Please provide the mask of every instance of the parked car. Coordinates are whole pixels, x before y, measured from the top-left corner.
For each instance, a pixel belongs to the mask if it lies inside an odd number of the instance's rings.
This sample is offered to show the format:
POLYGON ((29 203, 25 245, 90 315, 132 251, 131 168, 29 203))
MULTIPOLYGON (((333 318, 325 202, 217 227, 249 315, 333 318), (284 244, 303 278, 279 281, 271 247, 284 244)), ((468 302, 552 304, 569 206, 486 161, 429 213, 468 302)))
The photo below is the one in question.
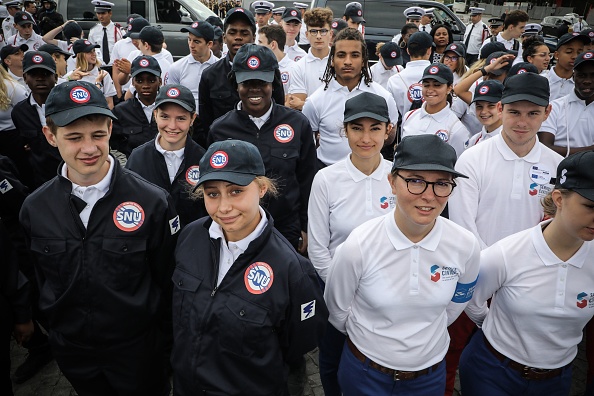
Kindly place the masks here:
MULTIPOLYGON (((454 37, 454 41, 462 41, 465 30, 465 25, 455 14, 451 9, 443 4, 433 1, 389 0, 361 0, 360 2, 363 6, 364 17, 366 21, 365 28, 365 39, 371 60, 378 60, 375 54, 375 47, 378 42, 386 42, 391 41, 394 36, 399 33, 402 26, 407 22, 403 12, 407 8, 413 6, 418 6, 424 8, 434 8, 434 23, 440 23, 448 25, 452 30, 454 37)), ((341 17, 344 12, 346 4, 353 0, 313 0, 312 7, 329 7, 333 12, 335 17, 341 17)))
MULTIPOLYGON (((167 48, 176 60, 188 54, 187 33, 181 33, 180 29, 185 25, 189 25, 196 20, 203 20, 215 14, 199 0, 109 0, 116 5, 112 8, 112 20, 126 28, 126 19, 129 14, 135 13, 144 16, 152 25, 161 29, 164 35, 167 48), (166 20, 166 11, 175 6, 181 16, 181 22, 171 22, 166 20)), ((74 20, 79 23, 87 35, 90 28, 98 23, 94 11, 94 7, 89 0, 59 0, 57 10, 63 15, 65 20, 74 20)))
MULTIPOLYGON (((578 20, 577 15, 572 13, 562 16, 549 16, 544 18, 541 23, 542 31, 545 36, 552 36, 557 37, 558 35, 557 29, 564 21, 568 23, 572 27, 578 20)), ((585 20, 582 20, 585 30, 589 26, 585 20)))

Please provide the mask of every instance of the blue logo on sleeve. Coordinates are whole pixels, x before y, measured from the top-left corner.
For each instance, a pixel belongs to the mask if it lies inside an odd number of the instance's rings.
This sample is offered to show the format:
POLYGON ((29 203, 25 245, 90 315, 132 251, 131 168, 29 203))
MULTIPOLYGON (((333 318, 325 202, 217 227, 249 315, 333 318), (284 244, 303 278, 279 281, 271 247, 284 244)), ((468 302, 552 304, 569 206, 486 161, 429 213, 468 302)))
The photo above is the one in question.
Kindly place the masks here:
POLYGON ((458 282, 453 297, 451 301, 457 303, 465 303, 469 301, 473 296, 476 285, 478 278, 472 283, 463 284, 458 282))

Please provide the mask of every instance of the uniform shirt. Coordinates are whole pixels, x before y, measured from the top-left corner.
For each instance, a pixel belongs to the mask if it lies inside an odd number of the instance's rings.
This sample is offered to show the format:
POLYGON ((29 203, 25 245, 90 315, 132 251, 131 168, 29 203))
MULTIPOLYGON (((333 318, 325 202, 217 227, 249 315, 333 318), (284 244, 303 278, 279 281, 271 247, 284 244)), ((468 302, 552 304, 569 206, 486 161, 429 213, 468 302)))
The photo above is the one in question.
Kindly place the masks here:
MULTIPOLYGON (((160 51, 162 52, 156 54, 150 55, 158 62, 161 69, 162 85, 166 85, 165 84, 166 77, 169 72, 172 65, 172 62, 168 59, 170 55, 168 56, 166 52, 160 51)), ((143 53, 139 50, 129 53, 130 61, 132 61, 139 56, 143 56, 143 53)), ((135 92, 134 86, 130 86, 131 92, 135 92)))
POLYGON ((391 122, 398 120, 395 103, 388 92, 378 84, 373 81, 368 87, 362 79, 360 84, 350 92, 347 87, 340 84, 333 78, 330 82, 327 90, 321 87, 308 97, 303 107, 303 113, 309 120, 312 130, 320 133, 320 142, 317 151, 317 158, 328 166, 343 159, 351 152, 346 136, 342 136, 341 131, 343 127, 345 101, 364 92, 371 92, 383 97, 387 103, 391 122))
POLYGON ((170 183, 173 183, 175 177, 184 158, 184 148, 178 150, 172 151, 168 151, 162 148, 162 147, 159 143, 160 138, 159 134, 155 140, 155 147, 158 152, 164 157, 169 177, 170 183))
MULTIPOLYGON (((503 43, 507 50, 514 50, 518 52, 518 54, 514 60, 514 64, 523 61, 522 54, 523 49, 521 45, 517 39, 506 40, 502 37, 501 32, 496 36, 495 41, 503 43)), ((481 49, 484 45, 492 40, 484 40, 481 49)))
MULTIPOLYGON (((401 72, 391 77, 388 82, 388 87, 387 89, 393 97, 398 111, 402 116, 409 111, 413 100, 422 100, 422 84, 420 81, 422 77, 424 69, 431 64, 428 60, 417 60, 408 62, 405 69, 401 72)), ((393 122, 398 121, 395 118, 393 122)))
POLYGON ((179 84, 183 85, 191 90, 196 102, 196 109, 198 114, 198 89, 202 74, 205 69, 219 60, 219 58, 215 57, 210 50, 210 58, 203 63, 196 61, 194 57, 190 54, 180 59, 171 65, 168 74, 166 75, 162 73, 164 77, 163 85, 170 84, 179 84))
POLYGON ((369 175, 365 175, 352 164, 351 155, 346 158, 319 171, 314 178, 309 199, 308 212, 308 255, 321 279, 325 282, 332 258, 337 247, 346 240, 351 231, 368 220, 390 212, 395 207, 395 199, 387 177, 391 170, 392 162, 382 159, 377 169, 369 175))
POLYGON ((540 129, 541 132, 548 132, 555 136, 555 145, 569 148, 584 147, 594 145, 594 130, 590 127, 594 118, 594 103, 586 105, 585 101, 577 97, 574 91, 569 94, 552 102, 552 109, 550 115, 543 123, 540 129), (571 131, 570 135, 567 131, 571 131))
POLYGON ((307 55, 307 54, 304 50, 299 47, 297 41, 293 46, 285 45, 284 49, 284 53, 291 59, 296 62, 302 58, 303 57, 307 55))
POLYGON ((456 178, 457 185, 449 199, 449 218, 472 232, 479 240, 482 249, 489 246, 501 239, 516 232, 532 227, 542 220, 544 213, 540 201, 555 187, 551 180, 555 177, 557 167, 562 157, 536 140, 534 147, 526 156, 519 158, 506 143, 500 134, 464 152, 457 161, 455 168, 458 172, 467 175, 470 179, 456 178))
MULTIPOLYGON (((106 29, 108 45, 110 57, 109 66, 113 64, 114 57, 112 55, 113 50, 115 43, 123 38, 122 32, 118 26, 111 20, 110 23, 105 27, 106 29)), ((103 46, 103 42, 104 32, 103 30, 104 26, 99 23, 92 27, 89 31, 88 40, 92 43, 96 45, 100 45, 101 50, 104 50, 103 46)))
POLYGON ((285 55, 278 63, 281 75, 281 79, 283 84, 283 88, 285 95, 290 93, 290 89, 293 79, 293 72, 295 63, 290 57, 285 55))
POLYGON ((481 269, 474 296, 466 310, 468 316, 482 327, 485 336, 496 350, 513 360, 528 366, 549 369, 561 367, 571 363, 577 353, 577 346, 582 340, 582 330, 594 314, 594 266, 594 241, 586 241, 568 261, 561 261, 550 248, 543 237, 543 228, 549 225, 547 221, 503 239, 481 253, 481 269), (492 296, 492 300, 489 309, 486 301, 492 296))
POLYGON ((25 52, 34 51, 38 51, 39 47, 45 44, 41 36, 34 32, 32 34, 29 39, 25 39, 18 33, 14 35, 7 38, 6 43, 16 46, 20 46, 25 43, 28 47, 28 50, 25 52))
POLYGON ((155 103, 153 103, 149 105, 148 106, 143 104, 139 99, 138 101, 146 117, 148 123, 150 123, 152 119, 154 110, 156 106, 155 103))
POLYGON ((480 132, 482 128, 482 125, 478 119, 475 112, 475 106, 473 102, 470 106, 463 101, 459 97, 455 96, 452 101, 451 109, 456 115, 467 129, 470 135, 475 134, 480 132))
POLYGON ((114 162, 109 156, 108 158, 109 168, 107 174, 96 184, 88 186, 81 186, 68 179, 68 168, 66 164, 62 165, 61 175, 72 182, 72 194, 86 202, 86 205, 79 214, 79 216, 85 228, 87 228, 91 212, 97 201, 105 195, 109 189, 114 168, 114 162))
POLYGON ((4 131, 16 129, 12 120, 11 115, 13 109, 16 104, 26 99, 28 94, 24 87, 20 83, 4 80, 7 92, 6 93, 7 97, 10 98, 10 103, 6 109, 0 109, 0 134, 4 131))
POLYGON ((307 26, 303 21, 300 28, 299 39, 298 44, 301 45, 309 45, 310 43, 307 37, 306 38, 307 26))
POLYGON ((418 25, 419 31, 423 31, 429 34, 431 34, 430 33, 432 29, 432 25, 430 23, 425 25, 420 24, 419 27, 418 25))
POLYGON ((546 76, 549 81, 550 91, 550 97, 549 102, 552 102, 573 92, 575 86, 573 76, 568 79, 560 78, 555 72, 555 67, 553 67, 547 72, 546 76))
POLYGON ((373 81, 378 83, 383 87, 387 89, 388 85, 388 81, 391 77, 405 69, 401 66, 397 65, 391 68, 386 70, 381 61, 378 61, 370 68, 373 81))
POLYGON ((398 228, 392 211, 385 215, 368 221, 355 229, 343 244, 337 248, 327 278, 325 297, 330 314, 329 322, 338 330, 346 334, 364 355, 383 366, 398 370, 413 371, 424 369, 442 361, 448 349, 450 339, 447 328, 461 313, 472 294, 471 289, 478 275, 480 249, 473 235, 447 219, 438 217, 432 230, 418 243, 411 242, 398 228), (459 293, 465 296, 464 301, 453 299, 459 293))
POLYGON ((467 24, 466 29, 462 43, 467 43, 468 35, 471 34, 471 36, 468 42, 467 54, 478 55, 481 47, 489 32, 485 24, 481 20, 475 24, 467 24))
POLYGON ((127 37, 120 40, 115 43, 112 50, 111 55, 114 59, 127 59, 127 58, 131 52, 138 50, 136 46, 133 43, 131 38, 127 37))
POLYGON ((25 84, 24 77, 22 76, 18 76, 13 73, 12 72, 9 68, 7 71, 8 75, 26 90, 28 96, 29 92, 30 94, 30 89, 26 83, 25 84))
POLYGON ((490 132, 486 131, 485 127, 478 133, 469 138, 465 145, 465 149, 472 147, 493 137, 500 134, 503 126, 501 126, 490 132))
MULTIPOLYGON (((111 77, 108 72, 102 81, 103 85, 102 89, 96 86, 101 90, 106 98, 117 95, 117 93, 111 77)), ((92 84, 95 84, 98 74, 100 69, 96 66, 90 70, 88 75, 82 77, 79 81, 86 81, 92 84)), ((63 77, 67 79, 71 73, 68 73, 63 77)))
POLYGON ((581 32, 584 28, 585 27, 584 22, 576 22, 573 26, 573 32, 581 32))
POLYGON ((45 108, 45 104, 39 105, 34 98, 32 94, 31 96, 30 94, 29 99, 31 106, 35 108, 39 117, 40 122, 42 126, 46 126, 45 108))
POLYGON ((402 138, 410 136, 425 134, 435 134, 445 142, 451 145, 456 151, 457 156, 460 156, 464 150, 464 144, 469 137, 469 132, 450 108, 448 103, 442 110, 434 114, 430 114, 426 112, 426 101, 421 108, 410 111, 403 116, 402 121, 402 130, 401 134, 402 138))
POLYGON ((310 48, 305 56, 297 61, 293 67, 292 80, 289 92, 287 93, 307 94, 307 96, 311 96, 318 88, 324 84, 320 79, 322 78, 328 62, 328 56, 321 59, 313 55, 310 48))
POLYGON ((14 26, 14 17, 12 16, 8 16, 3 20, 2 25, 3 33, 5 38, 7 38, 16 35, 18 31, 17 30, 14 26))

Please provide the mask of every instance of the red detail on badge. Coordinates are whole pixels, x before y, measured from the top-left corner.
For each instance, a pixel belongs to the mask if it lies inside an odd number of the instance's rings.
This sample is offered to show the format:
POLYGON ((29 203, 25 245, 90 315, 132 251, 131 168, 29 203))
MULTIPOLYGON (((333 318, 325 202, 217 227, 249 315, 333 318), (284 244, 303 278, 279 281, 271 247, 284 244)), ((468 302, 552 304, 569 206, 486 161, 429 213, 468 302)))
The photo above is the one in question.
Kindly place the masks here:
POLYGON ((436 66, 434 66, 430 68, 429 71, 430 74, 437 74, 439 72, 439 68, 436 66))
POLYGON ((91 43, 87 40, 86 40, 83 42, 87 45, 91 45, 91 43))
POLYGON ((440 279, 441 274, 438 272, 435 273, 431 275, 431 280, 434 282, 438 282, 440 279))
POLYGON ((32 58, 32 62, 38 64, 42 63, 44 59, 43 58, 41 55, 34 55, 32 58))
POLYGON ((260 61, 258 57, 254 56, 250 56, 252 57, 248 58, 247 62, 246 62, 248 67, 253 70, 257 69, 260 65, 260 61))
POLYGON ((415 100, 421 100, 423 99, 422 92, 422 84, 420 83, 415 83, 410 86, 409 87, 407 94, 408 99, 411 103, 415 100))
POLYGON ((175 88, 170 88, 166 93, 167 96, 171 98, 177 98, 180 94, 180 90, 174 87, 175 88))
POLYGON ((139 66, 144 67, 148 67, 149 65, 149 60, 144 58, 139 61, 139 66))
POLYGON ((198 183, 200 174, 199 167, 200 166, 195 165, 190 167, 189 167, 186 172, 186 181, 191 185, 195 185, 198 183))
POLYGON ((137 202, 127 201, 117 206, 113 214, 113 220, 116 227, 125 232, 131 232, 140 228, 145 220, 145 213, 142 207, 137 202))
POLYGON ((581 309, 585 308, 587 304, 587 300, 586 299, 582 299, 584 300, 581 300, 576 303, 577 307, 581 309))
POLYGON ((484 86, 480 88, 479 91, 480 94, 483 95, 487 94, 489 92, 489 88, 488 86, 484 86))
POLYGON ((338 27, 338 23, 337 22, 333 22, 331 26, 334 30, 335 29, 338 27))
POLYGON ((360 10, 357 11, 358 16, 361 16, 362 15, 362 11, 360 10))
POLYGON ((397 58, 397 53, 396 51, 392 51, 390 55, 392 59, 393 58, 397 58))
POLYGON ((448 142, 449 138, 449 134, 447 130, 446 130, 441 129, 437 131, 436 134, 439 138, 445 142, 448 142))
POLYGON ((211 156, 210 163, 213 168, 218 169, 222 168, 226 166, 228 162, 228 156, 226 152, 222 151, 217 151, 211 156))
POLYGON ((294 131, 292 127, 290 125, 286 124, 282 124, 277 126, 274 130, 274 136, 277 141, 281 143, 287 143, 291 141, 293 139, 294 135, 294 131))
POLYGON ((255 262, 248 266, 244 274, 244 280, 246 288, 251 294, 262 294, 269 290, 273 283, 274 277, 272 268, 266 262, 255 262))
POLYGON ((192 28, 196 28, 200 25, 199 24, 198 22, 194 22, 191 26, 192 28))
POLYGON ((583 57, 584 59, 588 59, 592 58, 593 54, 594 53, 588 52, 586 53, 585 53, 583 57))
POLYGON ((297 16, 297 11, 293 10, 290 12, 291 16, 297 16))
POLYGON ((454 50, 458 48, 457 47, 455 44, 452 44, 450 47, 450 49, 454 50))
POLYGON ((82 104, 87 102, 89 101, 91 96, 89 91, 86 88, 79 86, 74 88, 70 91, 70 96, 71 100, 78 104, 82 104))

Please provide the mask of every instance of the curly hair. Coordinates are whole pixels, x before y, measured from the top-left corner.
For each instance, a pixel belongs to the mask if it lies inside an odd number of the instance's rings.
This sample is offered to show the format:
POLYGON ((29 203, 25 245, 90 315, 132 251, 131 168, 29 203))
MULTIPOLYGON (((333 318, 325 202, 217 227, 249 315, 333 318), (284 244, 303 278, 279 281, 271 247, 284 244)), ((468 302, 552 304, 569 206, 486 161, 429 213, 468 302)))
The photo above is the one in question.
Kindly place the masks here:
POLYGON ((331 80, 337 76, 333 65, 333 61, 336 49, 336 43, 342 40, 360 41, 362 49, 363 65, 361 72, 364 83, 368 86, 371 84, 372 80, 371 74, 369 70, 369 57, 367 45, 361 34, 358 30, 351 28, 345 28, 338 33, 334 42, 331 47, 326 68, 321 80, 324 84, 324 90, 327 89, 331 80))
POLYGON ((448 41, 447 45, 451 44, 453 41, 453 34, 451 29, 447 25, 441 24, 435 24, 432 28, 430 32, 432 39, 435 39, 435 35, 437 31, 439 28, 443 28, 447 31, 448 35, 448 41))
MULTIPOLYGON (((529 62, 528 59, 529 55, 533 57, 537 53, 537 49, 542 46, 546 46, 543 37, 536 35, 532 35, 534 36, 529 36, 524 38, 522 42, 522 57, 525 62, 529 62)), ((547 48, 548 50, 548 45, 547 48)))
POLYGON ((322 28, 327 24, 331 27, 333 16, 332 11, 328 8, 321 8, 317 7, 306 11, 303 16, 303 20, 307 27, 315 27, 322 28))

